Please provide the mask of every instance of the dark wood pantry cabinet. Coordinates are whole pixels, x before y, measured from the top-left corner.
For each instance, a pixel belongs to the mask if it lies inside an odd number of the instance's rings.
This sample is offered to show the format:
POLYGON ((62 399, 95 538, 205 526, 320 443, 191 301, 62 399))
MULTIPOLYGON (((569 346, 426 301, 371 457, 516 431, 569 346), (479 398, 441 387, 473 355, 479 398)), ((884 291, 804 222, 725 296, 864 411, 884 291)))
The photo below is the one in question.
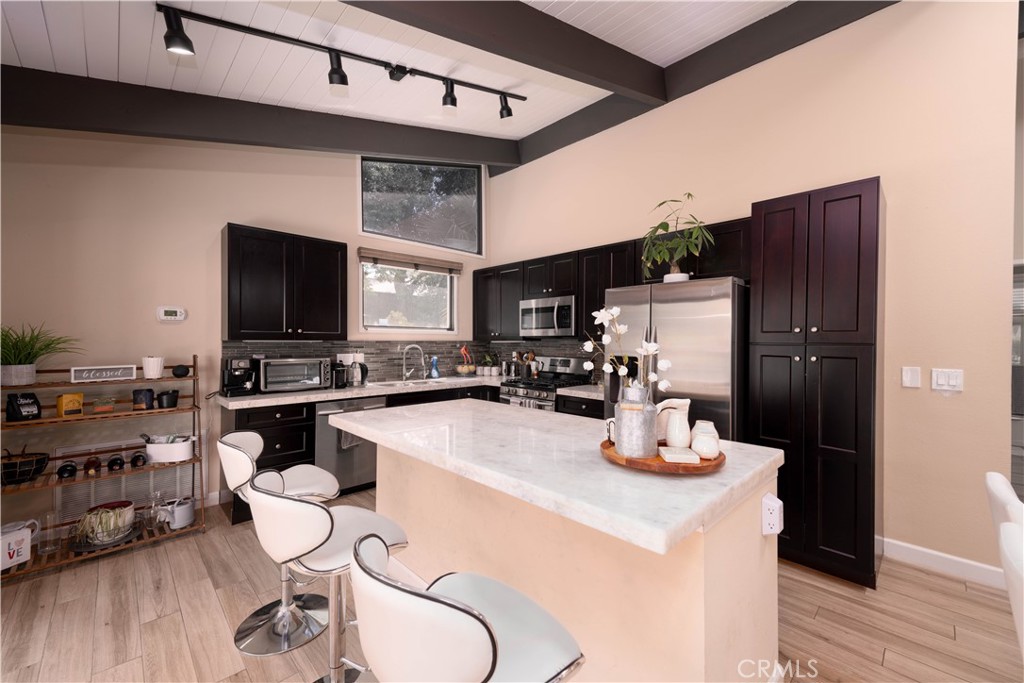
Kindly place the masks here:
POLYGON ((493 341, 519 338, 519 303, 522 297, 523 285, 523 263, 516 263, 473 271, 473 339, 479 341, 493 341))
POLYGON ((223 336, 227 340, 343 340, 347 338, 347 244, 229 223, 223 233, 225 265, 224 310, 223 336))
POLYGON ((785 463, 779 471, 778 494, 784 504, 784 529, 779 540, 779 556, 873 588, 877 571, 876 536, 881 536, 881 463, 875 452, 876 334, 880 182, 875 178, 756 203, 752 211, 752 243, 749 418, 748 435, 752 442, 785 450, 785 463))
POLYGON ((629 286, 636 284, 635 255, 635 241, 628 241, 592 248, 578 252, 577 264, 578 272, 576 291, 576 308, 578 339, 585 340, 590 338, 599 340, 602 330, 597 327, 592 313, 604 307, 605 301, 605 291, 610 288, 629 286))
POLYGON ((525 261, 523 265, 523 298, 543 298, 575 294, 576 284, 577 252, 563 254, 525 261))

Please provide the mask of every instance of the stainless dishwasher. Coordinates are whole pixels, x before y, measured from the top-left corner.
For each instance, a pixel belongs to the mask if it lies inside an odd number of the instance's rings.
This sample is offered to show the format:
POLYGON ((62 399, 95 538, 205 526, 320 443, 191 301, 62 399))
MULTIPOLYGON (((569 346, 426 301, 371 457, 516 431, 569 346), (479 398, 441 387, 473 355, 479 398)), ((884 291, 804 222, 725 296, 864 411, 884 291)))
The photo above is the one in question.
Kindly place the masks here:
POLYGON ((376 473, 376 444, 331 426, 328 422, 329 416, 341 413, 349 413, 382 408, 386 406, 384 397, 367 398, 318 403, 316 407, 315 458, 315 465, 324 469, 335 475, 343 491, 367 488, 375 483, 376 473))

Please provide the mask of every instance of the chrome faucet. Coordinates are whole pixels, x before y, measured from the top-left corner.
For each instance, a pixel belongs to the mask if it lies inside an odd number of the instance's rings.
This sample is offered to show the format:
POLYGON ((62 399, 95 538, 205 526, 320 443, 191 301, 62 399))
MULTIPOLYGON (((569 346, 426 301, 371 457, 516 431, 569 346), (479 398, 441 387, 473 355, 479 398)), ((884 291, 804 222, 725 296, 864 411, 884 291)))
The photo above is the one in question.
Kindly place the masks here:
POLYGON ((425 364, 425 357, 422 349, 419 345, 411 344, 405 347, 402 352, 403 352, 403 379, 408 379, 410 375, 414 372, 414 368, 406 370, 406 366, 407 352, 411 349, 415 349, 419 351, 422 371, 422 378, 426 380, 427 374, 427 370, 425 364))

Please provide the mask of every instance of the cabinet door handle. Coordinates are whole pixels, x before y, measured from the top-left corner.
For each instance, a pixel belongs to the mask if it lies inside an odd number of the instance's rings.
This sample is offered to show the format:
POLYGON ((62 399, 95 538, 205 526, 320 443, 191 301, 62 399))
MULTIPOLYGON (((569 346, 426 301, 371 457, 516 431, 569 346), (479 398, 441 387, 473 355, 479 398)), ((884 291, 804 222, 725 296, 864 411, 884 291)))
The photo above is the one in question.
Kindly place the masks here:
POLYGON ((795 362, 799 362, 801 361, 801 357, 799 356, 794 356, 793 358, 795 362))
POLYGON ((811 362, 817 362, 817 357, 815 356, 811 356, 810 359, 811 362))
POLYGON ((810 329, 811 332, 814 333, 818 332, 818 327, 814 326, 813 325, 810 329))
POLYGON ((298 329, 297 330, 298 333, 302 333, 304 331, 300 328, 298 329))
POLYGON ((282 447, 280 443, 275 444, 275 450, 280 450, 282 447))
POLYGON ((276 413, 275 415, 275 419, 279 419, 281 418, 281 414, 280 413, 276 413))
POLYGON ((586 404, 581 404, 580 408, 584 410, 587 408, 586 404))
POLYGON ((288 333, 292 333, 293 332, 292 328, 288 328, 287 331, 288 333))
POLYGON ((799 333, 801 332, 801 328, 798 326, 796 327, 794 327, 793 332, 795 333, 799 333))

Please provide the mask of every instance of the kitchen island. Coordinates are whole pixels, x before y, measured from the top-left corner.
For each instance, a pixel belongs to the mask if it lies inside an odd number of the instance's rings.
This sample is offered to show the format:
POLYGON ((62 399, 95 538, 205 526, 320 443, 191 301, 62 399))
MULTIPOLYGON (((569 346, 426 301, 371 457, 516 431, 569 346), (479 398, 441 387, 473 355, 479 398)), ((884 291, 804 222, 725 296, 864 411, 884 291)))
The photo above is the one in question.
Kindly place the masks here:
POLYGON ((378 443, 377 511, 403 525, 411 541, 399 560, 428 580, 448 571, 473 571, 492 576, 519 588, 550 610, 578 639, 587 658, 577 680, 659 681, 700 680, 758 680, 777 655, 777 538, 761 534, 761 496, 775 490, 776 473, 783 460, 782 451, 732 442, 721 442, 727 461, 721 471, 703 476, 659 475, 632 470, 605 461, 599 449, 605 425, 592 419, 472 400, 459 400, 440 405, 419 405, 330 417, 331 425, 378 443))

